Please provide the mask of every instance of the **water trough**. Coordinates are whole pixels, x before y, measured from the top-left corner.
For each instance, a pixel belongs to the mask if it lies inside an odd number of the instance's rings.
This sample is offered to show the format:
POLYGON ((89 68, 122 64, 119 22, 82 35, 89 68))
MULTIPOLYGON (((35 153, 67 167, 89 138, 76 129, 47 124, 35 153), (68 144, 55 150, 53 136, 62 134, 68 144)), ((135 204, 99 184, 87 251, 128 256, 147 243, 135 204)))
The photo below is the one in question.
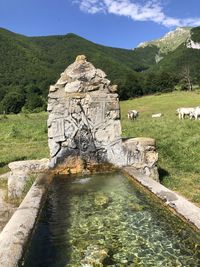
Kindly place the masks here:
POLYGON ((29 267, 39 267, 46 266, 50 267, 79 266, 161 266, 200 266, 200 236, 175 216, 171 214, 142 190, 138 190, 137 184, 118 171, 114 173, 99 174, 82 177, 67 177, 64 175, 55 177, 42 212, 40 216, 30 244, 20 266, 29 267))

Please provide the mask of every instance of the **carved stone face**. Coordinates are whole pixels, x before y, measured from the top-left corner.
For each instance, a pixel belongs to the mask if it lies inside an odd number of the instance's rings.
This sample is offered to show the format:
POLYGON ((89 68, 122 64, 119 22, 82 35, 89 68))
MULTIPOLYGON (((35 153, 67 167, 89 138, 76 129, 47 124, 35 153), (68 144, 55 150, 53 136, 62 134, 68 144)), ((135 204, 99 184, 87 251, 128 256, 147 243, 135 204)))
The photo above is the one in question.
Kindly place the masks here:
POLYGON ((80 151, 80 153, 91 152, 95 152, 95 146, 93 138, 89 128, 85 125, 83 125, 79 130, 76 135, 74 139, 77 146, 80 151))

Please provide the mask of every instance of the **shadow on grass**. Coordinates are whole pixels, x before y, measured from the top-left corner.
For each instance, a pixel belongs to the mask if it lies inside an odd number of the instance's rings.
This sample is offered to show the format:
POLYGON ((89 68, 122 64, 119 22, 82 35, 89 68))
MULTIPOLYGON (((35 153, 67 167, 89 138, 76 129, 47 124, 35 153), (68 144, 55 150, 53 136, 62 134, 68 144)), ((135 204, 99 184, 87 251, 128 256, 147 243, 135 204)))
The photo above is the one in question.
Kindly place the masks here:
POLYGON ((164 169, 160 167, 158 167, 159 178, 161 183, 163 182, 165 178, 169 178, 170 174, 169 172, 164 169))

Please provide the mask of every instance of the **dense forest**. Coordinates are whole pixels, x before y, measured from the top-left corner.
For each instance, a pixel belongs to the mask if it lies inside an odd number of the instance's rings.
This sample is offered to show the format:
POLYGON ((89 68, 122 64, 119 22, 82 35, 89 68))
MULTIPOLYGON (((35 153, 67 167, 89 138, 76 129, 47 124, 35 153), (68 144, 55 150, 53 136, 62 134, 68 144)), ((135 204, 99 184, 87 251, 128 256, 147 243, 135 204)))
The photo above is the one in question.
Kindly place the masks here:
MULTIPOLYGON (((192 88, 188 86, 188 77, 193 85, 200 86, 200 74, 198 70, 200 63, 200 50, 196 49, 190 49, 183 43, 173 51, 164 55, 162 60, 157 64, 155 58, 159 51, 158 47, 151 45, 130 50, 107 47, 93 43, 74 34, 69 34, 61 36, 29 37, 13 33, 4 29, 0 29, 0 113, 17 113, 22 110, 27 111, 38 111, 46 109, 46 102, 49 86, 50 84, 54 84, 63 70, 74 61, 78 54, 85 54, 90 62, 91 62, 97 67, 102 69, 107 73, 108 77, 114 84, 118 84, 120 99, 126 99, 147 94, 151 94, 157 92, 164 92, 176 89, 191 90, 192 88)), ((196 42, 200 42, 200 27, 191 29, 191 38, 196 42)))

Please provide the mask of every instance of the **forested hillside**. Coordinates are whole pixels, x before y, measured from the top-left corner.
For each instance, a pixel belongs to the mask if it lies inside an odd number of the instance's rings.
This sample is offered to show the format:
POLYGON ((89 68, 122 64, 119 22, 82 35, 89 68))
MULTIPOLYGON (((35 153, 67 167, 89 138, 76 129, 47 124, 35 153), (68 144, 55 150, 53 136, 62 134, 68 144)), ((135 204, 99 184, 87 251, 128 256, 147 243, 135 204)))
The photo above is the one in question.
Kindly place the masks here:
POLYGON ((132 96, 141 95, 142 93, 137 72, 147 69, 155 62, 155 54, 157 49, 154 47, 149 47, 145 49, 138 49, 136 53, 130 50, 120 49, 107 47, 95 44, 80 37, 74 34, 69 34, 62 36, 32 37, 28 37, 13 33, 4 29, 0 29, 0 59, 1 63, 0 68, 0 111, 8 113, 13 112, 18 113, 24 105, 27 110, 40 109, 44 109, 46 104, 46 98, 48 91, 49 85, 55 83, 61 73, 69 64, 73 62, 78 54, 85 54, 89 60, 96 66, 103 69, 108 75, 108 78, 119 85, 119 92, 122 98, 128 98, 132 96))
MULTIPOLYGON (((190 78, 193 84, 200 85, 200 76, 198 70, 200 62, 200 50, 187 48, 184 42, 173 51, 167 54, 163 59, 156 63, 156 57, 159 53, 159 48, 152 44, 132 50, 113 48, 100 45, 91 42, 74 34, 70 34, 59 36, 33 37, 28 37, 10 32, 4 29, 0 29, 0 113, 4 112, 8 113, 12 112, 17 113, 22 109, 33 111, 42 110, 46 108, 46 99, 48 92, 49 85, 55 83, 61 73, 67 66, 73 62, 78 54, 85 54, 90 62, 92 62, 95 66, 104 70, 113 83, 118 84, 119 88, 119 94, 121 99, 126 99, 137 96, 162 91, 167 91, 172 90, 178 84, 181 89, 188 89, 186 79, 184 72, 189 72, 190 78)), ((200 26, 191 30, 191 36, 197 43, 200 38, 200 26)))

